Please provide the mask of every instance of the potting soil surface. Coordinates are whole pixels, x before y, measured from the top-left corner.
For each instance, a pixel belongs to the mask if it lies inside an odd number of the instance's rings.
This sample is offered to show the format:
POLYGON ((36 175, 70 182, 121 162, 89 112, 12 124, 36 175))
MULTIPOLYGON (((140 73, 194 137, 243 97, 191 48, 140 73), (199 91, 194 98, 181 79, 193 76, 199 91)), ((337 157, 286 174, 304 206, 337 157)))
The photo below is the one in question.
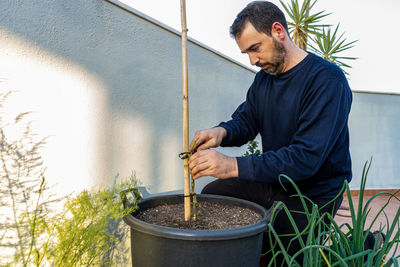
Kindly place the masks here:
POLYGON ((241 227, 254 224, 262 220, 262 216, 256 212, 250 209, 231 205, 225 205, 220 203, 210 202, 199 202, 199 211, 196 220, 184 221, 184 208, 183 204, 166 204, 145 210, 139 213, 136 217, 137 218, 148 223, 163 226, 181 229, 196 230, 216 230, 229 229, 241 227))

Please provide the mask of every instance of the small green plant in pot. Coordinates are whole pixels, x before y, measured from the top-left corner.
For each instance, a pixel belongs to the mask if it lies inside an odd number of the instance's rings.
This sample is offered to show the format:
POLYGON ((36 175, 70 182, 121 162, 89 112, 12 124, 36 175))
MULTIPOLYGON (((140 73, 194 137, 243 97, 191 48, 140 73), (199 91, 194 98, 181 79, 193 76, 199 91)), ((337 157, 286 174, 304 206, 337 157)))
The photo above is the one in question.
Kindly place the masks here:
POLYGON ((247 145, 247 151, 242 155, 245 157, 247 157, 253 154, 257 156, 260 156, 261 154, 261 152, 259 148, 258 147, 258 142, 255 140, 251 140, 253 141, 249 141, 247 145))

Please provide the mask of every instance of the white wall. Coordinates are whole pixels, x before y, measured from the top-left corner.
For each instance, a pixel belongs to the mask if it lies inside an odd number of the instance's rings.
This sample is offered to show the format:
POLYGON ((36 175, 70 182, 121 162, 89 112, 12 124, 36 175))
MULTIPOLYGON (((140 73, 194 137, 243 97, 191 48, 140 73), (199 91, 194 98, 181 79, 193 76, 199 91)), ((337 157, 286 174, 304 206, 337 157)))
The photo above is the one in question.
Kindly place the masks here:
POLYGON ((399 137, 400 127, 400 95, 354 92, 353 95, 353 103, 349 119, 350 137, 350 148, 352 159, 354 180, 351 183, 351 188, 358 189, 359 187, 364 163, 372 159, 372 163, 367 182, 366 187, 370 189, 395 188, 400 189, 400 141, 399 137))
MULTIPOLYGON (((34 129, 40 136, 50 136, 43 154, 47 168, 46 175, 49 182, 58 184, 57 189, 64 194, 111 182, 116 174, 126 178, 134 170, 140 182, 152 193, 183 189, 183 165, 177 154, 182 153, 181 121, 182 99, 181 74, 181 39, 177 32, 167 27, 162 27, 155 22, 105 1, 90 0, 58 1, 47 0, 35 1, 17 1, 7 0, 2 2, 0 12, 0 66, 1 90, 15 90, 9 112, 33 111, 34 129)), ((190 100, 190 135, 197 129, 213 126, 230 115, 231 111, 244 99, 246 91, 254 75, 251 71, 191 41, 188 45, 190 100)), ((207 178, 197 183, 200 190, 207 178)))
MULTIPOLYGON (((182 150, 181 109, 181 39, 176 31, 126 7, 122 8, 105 1, 89 0, 56 1, 52 0, 2 0, 0 6, 0 91, 14 90, 4 115, 9 117, 20 112, 30 111, 34 131, 41 137, 50 137, 43 153, 47 181, 60 196, 112 182, 116 174, 126 177, 135 170, 138 180, 148 193, 163 193, 183 189, 183 163, 177 156, 182 150)), ((351 143, 354 177, 351 187, 358 188, 362 165, 373 155, 373 162, 367 188, 400 188, 399 168, 400 146, 398 135, 400 131, 399 118, 400 96, 355 93, 353 107, 350 118, 351 143)), ((254 75, 252 70, 192 40, 189 44, 190 134, 199 129, 209 127, 229 118, 234 109, 242 102, 254 75)), ((232 156, 242 155, 246 148, 226 148, 220 150, 232 156)), ((200 190, 212 178, 204 178, 196 181, 196 191, 200 190)), ((13 253, 11 249, 0 251, 2 261, 13 253)), ((374 79, 374 75, 365 75, 365 80, 374 79)), ((0 213, 7 208, 2 205, 0 213)))
MULTIPOLYGON (((138 178, 151 194, 183 189, 183 166, 177 155, 181 152, 181 59, 180 38, 176 31, 132 10, 120 8, 106 1, 88 0, 61 1, 43 0, 34 2, 6 0, 2 2, 0 13, 0 66, 1 90, 12 89, 17 91, 14 97, 12 112, 33 111, 35 129, 43 136, 50 136, 44 155, 48 180, 52 183, 58 183, 58 190, 67 193, 110 182, 118 172, 123 178, 135 170, 138 178)), ((351 147, 355 177, 352 187, 357 188, 358 175, 365 161, 374 156, 372 171, 376 172, 370 178, 367 186, 373 188, 400 187, 397 166, 400 148, 396 134, 400 128, 398 124, 398 96, 356 95, 350 120, 351 136, 351 147), (383 116, 386 127, 381 127, 383 116)), ((190 131, 191 136, 195 130, 212 126, 222 120, 227 120, 235 108, 243 99, 254 76, 254 72, 195 42, 189 42, 190 131)), ((246 148, 222 150, 231 155, 241 155, 246 148)), ((196 187, 199 191, 210 179, 200 179, 196 187)))

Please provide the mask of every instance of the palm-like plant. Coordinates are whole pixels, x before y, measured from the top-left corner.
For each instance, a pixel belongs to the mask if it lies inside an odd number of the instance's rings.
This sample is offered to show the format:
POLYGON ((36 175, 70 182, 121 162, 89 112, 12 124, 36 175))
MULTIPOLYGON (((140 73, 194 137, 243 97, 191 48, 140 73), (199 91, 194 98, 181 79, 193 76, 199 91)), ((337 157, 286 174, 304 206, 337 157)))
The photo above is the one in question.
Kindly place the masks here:
POLYGON ((304 0, 300 8, 298 0, 291 0, 290 4, 286 4, 281 0, 279 1, 292 21, 288 21, 289 32, 292 36, 293 41, 301 48, 305 50, 307 48, 307 44, 310 37, 314 35, 320 31, 323 27, 329 25, 320 24, 320 21, 329 14, 324 11, 318 12, 314 14, 310 15, 310 11, 317 1, 311 2, 311 0, 304 0))
POLYGON ((280 2, 289 17, 288 24, 289 32, 295 44, 304 50, 309 46, 310 50, 318 55, 342 68, 343 71, 347 74, 342 67, 351 68, 351 66, 342 61, 345 60, 355 60, 355 57, 351 57, 339 56, 338 54, 353 47, 356 41, 346 42, 346 38, 343 37, 344 33, 338 34, 339 23, 336 27, 334 31, 331 30, 330 25, 322 24, 321 20, 330 14, 323 11, 318 12, 310 15, 312 9, 317 1, 317 0, 311 3, 311 0, 304 0, 302 4, 299 4, 298 0, 292 0, 286 4, 281 0, 280 2))
POLYGON ((324 27, 321 33, 317 33, 312 39, 316 46, 313 46, 311 43, 309 46, 311 51, 342 68, 344 67, 351 68, 351 66, 343 62, 343 60, 354 60, 358 58, 352 57, 338 56, 338 54, 353 47, 358 40, 351 41, 346 43, 346 38, 343 37, 344 33, 338 34, 339 23, 333 32, 332 32, 330 27, 326 31, 324 27))

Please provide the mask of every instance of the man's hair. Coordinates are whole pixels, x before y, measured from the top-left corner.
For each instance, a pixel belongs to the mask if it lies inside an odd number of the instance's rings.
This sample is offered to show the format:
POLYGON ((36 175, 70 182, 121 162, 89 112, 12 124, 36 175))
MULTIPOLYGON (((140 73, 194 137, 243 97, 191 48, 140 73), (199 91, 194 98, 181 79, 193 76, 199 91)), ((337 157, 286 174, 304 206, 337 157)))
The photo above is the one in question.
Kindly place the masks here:
POLYGON ((237 16, 230 28, 230 33, 233 38, 239 38, 247 22, 250 22, 258 32, 262 32, 271 37, 272 24, 275 22, 279 22, 283 26, 287 33, 289 33, 285 17, 283 13, 277 6, 270 2, 266 1, 253 1, 246 6, 237 16))

